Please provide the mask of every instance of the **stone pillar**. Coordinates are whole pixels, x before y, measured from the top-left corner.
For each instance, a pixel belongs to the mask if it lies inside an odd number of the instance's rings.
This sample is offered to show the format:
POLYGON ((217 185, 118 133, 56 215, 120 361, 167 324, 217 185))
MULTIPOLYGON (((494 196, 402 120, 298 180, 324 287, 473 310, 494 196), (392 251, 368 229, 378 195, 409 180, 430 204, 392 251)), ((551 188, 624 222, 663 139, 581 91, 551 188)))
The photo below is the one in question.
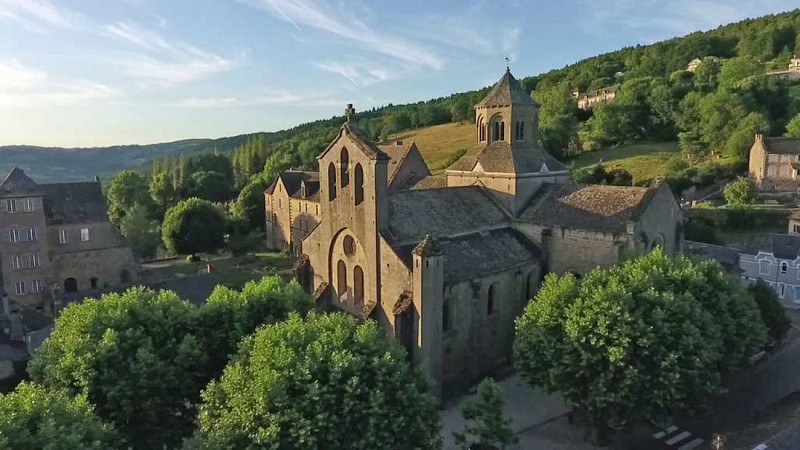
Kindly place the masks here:
POLYGON ((414 363, 419 365, 429 376, 434 385, 433 392, 440 398, 441 390, 443 357, 442 308, 444 290, 443 271, 444 258, 439 250, 433 237, 429 235, 412 251, 412 283, 414 308, 418 316, 417 324, 416 343, 417 349, 414 353, 414 363))

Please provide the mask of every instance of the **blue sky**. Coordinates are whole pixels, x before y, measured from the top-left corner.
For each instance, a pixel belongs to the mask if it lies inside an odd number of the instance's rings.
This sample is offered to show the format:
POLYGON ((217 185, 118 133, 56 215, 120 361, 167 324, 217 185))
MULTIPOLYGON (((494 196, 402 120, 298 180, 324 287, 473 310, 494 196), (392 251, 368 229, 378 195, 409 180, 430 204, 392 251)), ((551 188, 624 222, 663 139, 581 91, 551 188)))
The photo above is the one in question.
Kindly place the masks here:
POLYGON ((750 17, 788 10, 797 6, 796 0, 542 0, 436 1, 203 0, 0 0, 0 144, 87 146, 159 142, 196 137, 218 137, 249 132, 275 130, 341 113, 348 102, 360 110, 390 103, 414 102, 493 84, 505 68, 504 55, 510 54, 512 71, 519 77, 533 75, 627 45, 652 42, 750 17))

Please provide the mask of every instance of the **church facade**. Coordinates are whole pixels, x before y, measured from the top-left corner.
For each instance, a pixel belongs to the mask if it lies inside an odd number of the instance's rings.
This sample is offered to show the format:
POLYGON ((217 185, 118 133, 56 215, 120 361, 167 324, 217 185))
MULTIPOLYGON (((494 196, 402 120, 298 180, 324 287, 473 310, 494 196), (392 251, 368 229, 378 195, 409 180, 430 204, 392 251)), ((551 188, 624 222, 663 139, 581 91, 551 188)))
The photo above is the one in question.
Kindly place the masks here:
POLYGON ((670 253, 680 251, 682 239, 682 211, 665 184, 648 187, 580 186, 571 184, 568 168, 537 145, 538 107, 508 70, 476 108, 475 146, 438 177, 431 177, 418 151, 396 152, 368 141, 348 119, 333 142, 317 157, 319 170, 307 177, 315 180, 310 198, 308 186, 279 177, 265 193, 268 242, 286 245, 299 238, 302 257, 299 278, 320 304, 374 320, 406 349, 412 362, 424 368, 443 395, 459 390, 494 368, 507 364, 514 333, 514 321, 537 290, 543 276, 549 272, 582 274, 593 268, 611 266, 626 257, 660 246, 670 253), (292 217, 282 193, 290 184, 288 198, 310 202, 314 224, 296 238, 291 232, 292 217), (410 174, 405 181, 398 179, 398 173, 410 174))

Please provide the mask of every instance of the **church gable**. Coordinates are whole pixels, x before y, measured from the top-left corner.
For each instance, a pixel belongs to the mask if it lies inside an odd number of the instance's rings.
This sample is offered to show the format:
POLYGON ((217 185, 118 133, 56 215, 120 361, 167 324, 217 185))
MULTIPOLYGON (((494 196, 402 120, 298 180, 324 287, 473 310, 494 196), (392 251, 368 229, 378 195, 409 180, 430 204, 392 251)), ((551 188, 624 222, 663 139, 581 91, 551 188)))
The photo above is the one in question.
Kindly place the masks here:
POLYGON ((41 195, 43 194, 39 186, 20 169, 15 166, 0 184, 0 195, 8 196, 19 195, 41 195))
POLYGON ((317 156, 317 160, 322 160, 327 158, 330 152, 345 147, 358 151, 368 159, 377 160, 388 160, 389 156, 382 151, 374 144, 370 141, 354 126, 351 123, 347 122, 341 126, 337 136, 329 146, 321 153, 317 156))

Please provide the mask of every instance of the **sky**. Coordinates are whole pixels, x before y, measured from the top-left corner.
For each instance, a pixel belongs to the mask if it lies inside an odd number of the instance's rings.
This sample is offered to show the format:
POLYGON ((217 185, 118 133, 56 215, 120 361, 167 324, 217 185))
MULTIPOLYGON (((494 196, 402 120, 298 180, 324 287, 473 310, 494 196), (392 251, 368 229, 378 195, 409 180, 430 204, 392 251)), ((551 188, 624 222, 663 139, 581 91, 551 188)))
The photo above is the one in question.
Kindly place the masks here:
POLYGON ((0 145, 20 144, 72 147, 157 143, 189 138, 211 138, 287 128, 305 122, 343 114, 347 102, 360 111, 381 105, 415 102, 488 86, 502 76, 508 55, 512 72, 518 77, 534 75, 625 46, 646 44, 750 17, 785 11, 797 7, 797 0, 495 0, 480 1, 422 0, 385 1, 261 0, 0 0, 0 145))

